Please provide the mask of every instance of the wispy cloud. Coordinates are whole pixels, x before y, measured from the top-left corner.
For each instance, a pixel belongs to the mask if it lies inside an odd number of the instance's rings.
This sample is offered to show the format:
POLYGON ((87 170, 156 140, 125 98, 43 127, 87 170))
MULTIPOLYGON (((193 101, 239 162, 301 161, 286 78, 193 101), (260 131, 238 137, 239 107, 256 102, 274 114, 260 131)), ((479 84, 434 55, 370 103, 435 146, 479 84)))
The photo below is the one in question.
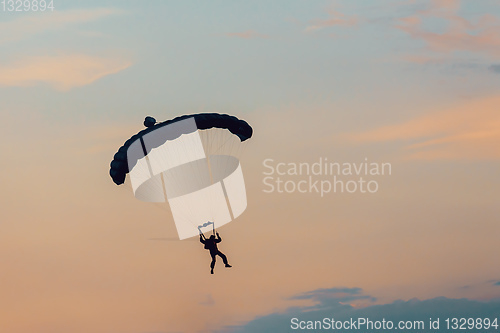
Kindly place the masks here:
POLYGON ((226 33, 225 35, 229 37, 233 37, 245 39, 267 38, 269 38, 269 36, 264 34, 261 34, 253 30, 247 30, 247 31, 232 33, 226 33))
POLYGON ((358 18, 355 16, 348 16, 339 11, 334 9, 330 8, 326 10, 329 18, 323 19, 314 19, 309 22, 309 25, 305 28, 305 32, 311 32, 320 30, 328 27, 339 26, 351 27, 358 24, 358 18))
POLYGON ((64 29, 68 26, 86 22, 94 21, 112 15, 122 13, 122 10, 113 8, 98 8, 94 9, 77 9, 62 11, 56 11, 42 15, 32 15, 24 16, 5 22, 0 22, 0 44, 12 41, 20 40, 49 31, 54 31, 64 29))
POLYGON ((413 15, 405 17, 399 19, 395 27, 406 33, 412 38, 424 42, 424 48, 416 55, 404 56, 405 60, 418 63, 442 61, 453 56, 453 53, 459 51, 465 51, 491 59, 500 57, 500 36, 498 32, 500 28, 500 19, 490 14, 486 14, 474 20, 467 19, 459 15, 460 1, 456 0, 435 0, 430 2, 426 8, 416 11, 413 15), (442 32, 436 32, 426 26, 425 21, 429 18, 436 19, 445 23, 447 28, 442 32))
POLYGON ((315 299, 321 296, 329 295, 327 296, 333 295, 338 296, 339 294, 343 295, 345 294, 350 295, 354 295, 358 294, 363 290, 360 288, 353 288, 338 287, 334 288, 322 288, 310 291, 305 292, 297 295, 292 296, 290 299, 315 299))
POLYGON ((344 138, 353 142, 364 143, 370 142, 399 141, 405 143, 405 155, 410 158, 423 159, 500 159, 500 114, 497 109, 500 104, 500 96, 474 101, 457 106, 448 110, 431 112, 403 123, 389 125, 359 133, 351 133, 343 135, 344 138))
POLYGON ((58 90, 68 90, 72 88, 87 85, 105 76, 116 73, 125 69, 131 65, 129 61, 122 59, 98 57, 74 54, 72 55, 46 56, 38 57, 27 57, 11 64, 0 66, 0 85, 22 87, 35 85, 39 83, 46 83, 58 90))
MULTIPOLYGON (((368 295, 364 295, 361 288, 322 288, 295 295, 289 298, 291 300, 311 300, 315 301, 318 305, 323 305, 326 303, 330 303, 335 302, 344 304, 359 300, 367 300, 373 302, 377 299, 368 295)), ((313 306, 314 309, 317 305, 313 306)))

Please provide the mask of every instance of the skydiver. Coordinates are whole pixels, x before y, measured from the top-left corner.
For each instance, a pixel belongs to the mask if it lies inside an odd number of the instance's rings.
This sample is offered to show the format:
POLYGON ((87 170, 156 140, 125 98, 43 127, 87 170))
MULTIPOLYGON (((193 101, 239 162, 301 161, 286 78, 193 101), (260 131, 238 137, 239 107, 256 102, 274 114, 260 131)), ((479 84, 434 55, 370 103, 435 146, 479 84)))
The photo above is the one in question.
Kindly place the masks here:
POLYGON ((222 240, 218 232, 216 233, 217 237, 217 238, 213 235, 211 235, 209 239, 205 239, 205 238, 201 232, 200 233, 200 242, 204 244, 204 248, 210 251, 210 254, 212 259, 210 267, 211 267, 211 274, 214 274, 214 269, 216 261, 216 257, 217 255, 221 257, 225 265, 225 267, 229 268, 233 266, 228 264, 227 258, 223 253, 219 251, 217 247, 217 243, 220 243, 222 240))

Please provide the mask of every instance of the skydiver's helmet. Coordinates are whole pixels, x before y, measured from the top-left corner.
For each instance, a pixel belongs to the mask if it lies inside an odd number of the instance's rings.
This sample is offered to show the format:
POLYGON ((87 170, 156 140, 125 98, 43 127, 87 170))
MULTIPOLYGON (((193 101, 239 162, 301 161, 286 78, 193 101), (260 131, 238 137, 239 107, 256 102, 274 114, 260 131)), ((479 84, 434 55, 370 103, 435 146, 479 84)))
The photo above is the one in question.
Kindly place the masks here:
POLYGON ((215 236, 213 235, 211 235, 210 238, 210 240, 215 240, 215 236))

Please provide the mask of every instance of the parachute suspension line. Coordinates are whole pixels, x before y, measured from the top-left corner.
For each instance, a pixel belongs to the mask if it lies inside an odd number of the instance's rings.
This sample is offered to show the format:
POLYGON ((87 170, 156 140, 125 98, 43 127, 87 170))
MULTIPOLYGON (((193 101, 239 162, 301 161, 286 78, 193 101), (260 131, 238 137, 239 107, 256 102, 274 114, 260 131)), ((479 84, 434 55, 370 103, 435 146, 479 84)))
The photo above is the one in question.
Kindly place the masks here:
POLYGON ((146 147, 144 142, 143 137, 140 137, 140 140, 143 151, 145 158, 144 156, 146 163, 147 163, 150 174, 150 177, 153 177, 153 173, 151 165, 149 159, 146 147))
MULTIPOLYGON (((230 165, 226 164, 226 159, 214 159, 213 155, 227 155, 237 157, 238 154, 234 154, 239 146, 235 143, 241 144, 239 138, 226 129, 214 128, 203 130, 197 131, 200 136, 201 142, 204 147, 206 162, 206 167, 201 169, 194 164, 188 164, 190 177, 200 184, 200 188, 206 186, 207 182, 212 185, 219 181, 230 219, 234 218, 224 184, 219 174, 226 175, 230 165), (205 173, 199 172, 205 169, 205 173)), ((208 195, 204 197, 205 202, 201 205, 206 205, 207 209, 207 218, 214 223, 212 232, 215 232, 216 214, 220 203, 216 197, 212 195, 208 195)), ((196 210, 200 208, 195 204, 190 204, 181 211, 189 214, 188 221, 192 226, 196 226, 195 223, 196 210)), ((189 143, 185 143, 184 149, 188 149, 189 143)), ((176 145, 175 150, 182 149, 184 148, 176 145)), ((175 177, 174 181, 177 182, 179 179, 175 177)))
MULTIPOLYGON (((210 180, 210 184, 213 185, 214 183, 213 176, 211 168, 210 160, 210 156, 209 154, 206 158, 208 170, 210 180)), ((211 208, 210 214, 211 212, 211 220, 214 221, 215 221, 214 214, 213 210, 211 208)), ((209 196, 212 203, 213 203, 213 199, 212 196, 209 196)), ((213 207, 213 204, 211 204, 210 207, 213 207)))
POLYGON ((160 174, 160 176, 162 184, 163 196, 164 194, 165 201, 169 200, 168 199, 167 197, 166 184, 164 179, 164 175, 162 171, 160 174))
POLYGON ((223 181, 220 182, 221 184, 224 196, 225 201, 228 208, 228 210, 231 220, 234 220, 234 217, 231 205, 230 206, 229 198, 227 194, 226 188, 223 181))
POLYGON ((203 222, 212 221, 212 234, 216 234, 215 222, 220 226, 233 220, 232 207, 228 200, 246 200, 244 193, 238 192, 232 197, 231 187, 243 176, 238 173, 226 180, 240 164, 238 158, 240 145, 252 136, 252 129, 247 123, 232 116, 206 113, 208 114, 185 115, 158 124, 153 118, 147 117, 144 124, 147 128, 128 139, 115 155, 111 164, 110 175, 116 185, 123 184, 129 171, 132 177, 126 185, 131 186, 135 197, 143 201, 150 201, 158 207, 172 212, 179 236, 182 239, 196 235, 196 225, 203 222), (169 202, 160 206, 160 202, 169 202))
MULTIPOLYGON (((232 134, 228 138, 224 138, 228 135, 229 131, 224 129, 218 129, 214 131, 214 139, 209 141, 207 149, 208 150, 207 155, 218 155, 220 151, 231 139, 232 134)), ((230 151, 226 152, 222 152, 223 155, 232 155, 230 151)))
MULTIPOLYGON (((220 146, 218 150, 220 150, 224 145, 229 144, 224 148, 228 148, 228 152, 227 154, 237 158, 239 162, 239 157, 238 148, 241 146, 239 145, 246 144, 242 142, 241 143, 239 139, 232 135, 227 139, 222 146, 220 146)), ((228 207, 231 207, 229 203, 229 199, 227 195, 225 187, 223 186, 224 195, 225 195, 227 203, 228 203, 228 207)), ((225 176, 228 173, 229 163, 225 163, 224 168, 224 172, 225 176)), ((230 209, 231 219, 233 219, 232 212, 230 209)))
MULTIPOLYGON (((228 171, 233 167, 232 164, 227 162, 229 157, 227 159, 221 156, 231 156, 239 159, 241 151, 241 145, 246 146, 247 142, 243 141, 228 130, 224 129, 215 129, 200 130, 200 133, 207 158, 207 165, 208 165, 212 184, 216 181, 221 183, 224 198, 230 219, 233 221, 234 217, 223 179, 219 179, 220 175, 227 175, 228 171), (214 155, 218 155, 222 157, 218 159, 209 158, 214 155)), ((212 206, 214 198, 210 197, 208 199, 212 206)))
MULTIPOLYGON (((205 177, 209 177, 211 183, 213 184, 212 176, 209 164, 207 167, 208 175, 203 173, 199 166, 195 168, 194 164, 190 164, 189 166, 191 170, 190 175, 196 180, 198 184, 198 188, 202 189, 204 185, 205 186, 207 178, 205 177)), ((208 206, 210 212, 210 216, 211 220, 214 220, 213 212, 211 208, 213 205, 213 199, 210 195, 205 199, 209 201, 208 206)), ((196 132, 203 147, 203 138, 199 129, 197 132, 196 132)), ((187 211, 195 212, 198 207, 187 207, 187 211)), ((194 226, 193 215, 190 219, 190 223, 194 226)), ((205 158, 207 159, 207 163, 209 163, 208 157, 205 151, 205 158)), ((207 204, 206 202, 202 204, 207 204)))
MULTIPOLYGON (((204 183, 205 183, 206 176, 202 173, 199 166, 197 167, 193 164, 187 164, 190 169, 189 175, 197 184, 197 188, 201 189, 202 188, 204 183)), ((189 221, 191 225, 195 226, 195 222, 194 222, 196 214, 197 209, 200 209, 196 206, 189 205, 189 207, 186 207, 186 211, 190 212, 191 216, 190 215, 189 221)), ((195 132, 200 143, 201 143, 201 139, 200 134, 198 129, 196 132, 195 132)), ((183 148, 187 150, 188 147, 187 146, 183 148)), ((201 203, 199 204, 203 204, 205 203, 201 203)))
MULTIPOLYGON (((168 192, 166 178, 168 178, 170 185, 177 189, 182 187, 182 186, 186 180, 186 174, 181 177, 174 177, 176 175, 168 174, 168 170, 160 173, 163 194, 167 203, 169 199, 167 195, 168 192)), ((169 151, 174 157, 179 158, 185 154, 185 151, 189 151, 189 143, 186 143, 180 146, 172 145, 168 140, 165 144, 169 151)), ((187 221, 191 225, 196 228, 196 225, 193 221, 193 211, 196 209, 187 205, 183 205, 184 209, 177 209, 176 214, 181 216, 183 221, 187 221)), ((188 176, 200 185, 201 182, 199 172, 192 172, 196 170, 193 165, 188 164, 191 171, 188 176)), ((169 161, 168 155, 159 154, 155 157, 161 160, 161 165, 168 165, 169 161)), ((167 210, 166 204, 161 205, 163 209, 167 210)), ((153 151, 159 148, 153 148, 152 151, 153 151)))
MULTIPOLYGON (((165 171, 160 172, 160 176, 162 187, 163 194, 165 199, 165 203, 161 204, 160 206, 165 209, 168 209, 166 208, 166 204, 168 201, 167 191, 167 187, 165 179, 166 178, 165 171)), ((160 160, 162 165, 167 165, 168 161, 167 157, 161 154, 158 154, 156 158, 160 160)), ((168 141, 163 145, 170 146, 168 141)), ((153 151, 160 148, 159 147, 157 148, 153 148, 152 151, 153 151)), ((172 177, 170 177, 169 181, 172 181, 172 177)), ((185 215, 184 211, 180 214, 185 215)))
MULTIPOLYGON (((147 151, 143 137, 139 138, 144 156, 144 160, 148 167, 148 171, 142 172, 139 174, 150 176, 148 177, 153 177, 153 172, 150 159, 148 155, 147 151)), ((154 207, 158 208, 166 212, 171 211, 165 204, 165 202, 153 202, 154 207)), ((166 188, 163 173, 160 174, 162 185, 162 189, 164 196, 166 202, 167 199, 166 188)), ((129 190, 133 192, 133 187, 129 176, 124 183, 129 189, 129 190)), ((162 155, 161 158, 165 159, 162 155)), ((127 188, 122 188, 125 189, 127 188)))
MULTIPOLYGON (((226 129, 216 129, 216 140, 211 141, 210 155, 216 156, 217 155, 231 155, 231 151, 221 152, 221 150, 227 142, 229 142, 234 135, 232 133, 228 136, 229 131, 226 129)), ((224 202, 225 202, 230 219, 233 220, 232 216, 231 207, 228 202, 227 193, 225 188, 223 179, 218 179, 221 188, 223 193, 224 202)), ((217 163, 217 170, 225 169, 227 168, 227 163, 221 162, 220 159, 217 163), (221 165, 219 164, 224 163, 221 165)), ((226 175, 225 170, 224 171, 223 175, 226 175)))
MULTIPOLYGON (((190 172, 183 177, 191 177, 192 180, 201 185, 206 184, 207 179, 212 186, 216 181, 220 181, 224 197, 230 218, 234 219, 224 183, 217 175, 220 173, 226 175, 230 167, 230 163, 225 163, 225 159, 220 160, 211 158, 214 155, 227 155, 239 158, 242 145, 246 146, 246 142, 241 142, 239 138, 231 133, 227 129, 211 128, 212 129, 201 130, 197 130, 205 150, 206 165, 208 174, 203 172, 194 164, 187 164, 190 172)), ((192 204, 186 204, 182 210, 177 210, 178 215, 184 216, 186 222, 196 227, 195 221, 196 211, 200 207, 192 204)), ((217 212, 216 197, 208 195, 204 204, 207 206, 207 217, 214 221, 213 232, 215 231, 215 213, 217 212)), ((174 155, 180 156, 185 150, 189 150, 189 142, 185 142, 183 146, 173 146, 172 149, 174 155)), ((169 180, 176 186, 182 186, 183 182, 187 178, 170 177, 169 180)), ((160 158, 167 160, 166 155, 159 155, 160 158)), ((162 173, 162 178, 163 186, 165 186, 165 179, 162 173)), ((164 194, 166 192, 164 187, 164 194)))
POLYGON ((208 226, 209 226, 211 223, 213 228, 212 230, 214 237, 216 233, 215 230, 215 223, 213 221, 209 221, 209 222, 204 223, 200 225, 197 227, 199 231, 201 237, 206 240, 206 239, 203 232, 202 233, 201 228, 208 226))
MULTIPOLYGON (((208 176, 210 180, 210 184, 213 185, 214 183, 212 168, 211 161, 210 163, 210 158, 212 154, 213 149, 213 145, 219 140, 219 135, 220 130, 215 128, 211 129, 201 130, 198 132, 203 145, 206 159, 207 165, 208 176)), ((215 206, 215 199, 210 195, 208 199, 210 202, 209 208, 210 214, 211 221, 215 221, 215 212, 213 207, 215 206)))
MULTIPOLYGON (((201 188, 206 185, 207 177, 210 179, 210 183, 214 183, 211 169, 211 165, 209 164, 207 169, 210 174, 203 173, 198 165, 198 167, 193 164, 186 164, 190 171, 188 176, 198 184, 198 188, 201 188)), ((195 205, 189 204, 185 204, 182 212, 185 218, 185 221, 188 221, 193 227, 197 227, 194 221, 196 216, 195 211, 200 208, 195 205)), ((209 214, 211 220, 214 221, 214 200, 213 196, 208 195, 205 199, 206 200, 204 204, 208 206, 208 210, 209 214)), ((178 155, 182 154, 185 151, 189 150, 189 144, 187 143, 181 147, 175 147, 175 154, 178 155)), ((208 141, 209 144, 213 144, 214 140, 205 140, 202 134, 204 131, 198 130, 197 132, 200 137, 202 144, 208 141)), ((177 187, 183 184, 182 182, 188 179, 179 179, 174 176, 173 181, 177 187)), ((210 162, 208 154, 210 149, 207 149, 207 152, 205 152, 205 156, 208 164, 210 162)), ((206 131, 210 132, 211 128, 206 131)), ((179 211, 176 212, 179 214, 179 211)))
POLYGON ((203 240, 206 240, 206 238, 200 228, 200 226, 198 226, 199 233, 203 240))

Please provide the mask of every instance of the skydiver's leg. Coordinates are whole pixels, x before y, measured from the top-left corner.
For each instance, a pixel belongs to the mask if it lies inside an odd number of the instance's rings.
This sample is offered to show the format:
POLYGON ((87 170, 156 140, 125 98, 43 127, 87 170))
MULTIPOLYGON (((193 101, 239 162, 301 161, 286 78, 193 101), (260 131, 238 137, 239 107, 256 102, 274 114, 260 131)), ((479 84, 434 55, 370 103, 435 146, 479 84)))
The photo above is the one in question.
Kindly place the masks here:
POLYGON ((226 267, 230 267, 232 266, 228 264, 228 262, 227 258, 222 252, 218 251, 217 254, 218 255, 221 257, 226 267))
POLYGON ((215 254, 211 254, 212 259, 210 267, 211 267, 212 270, 215 266, 216 260, 216 254, 214 253, 215 254))

